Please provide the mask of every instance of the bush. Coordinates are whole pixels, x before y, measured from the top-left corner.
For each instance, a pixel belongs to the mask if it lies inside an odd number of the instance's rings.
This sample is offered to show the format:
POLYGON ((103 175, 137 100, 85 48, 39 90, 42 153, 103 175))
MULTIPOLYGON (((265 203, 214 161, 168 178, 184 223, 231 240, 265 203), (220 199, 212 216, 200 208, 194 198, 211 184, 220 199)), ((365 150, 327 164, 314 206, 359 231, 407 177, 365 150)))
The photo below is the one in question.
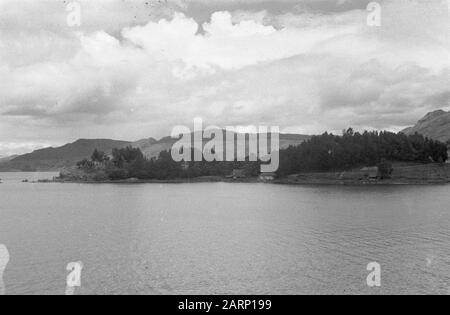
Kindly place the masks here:
POLYGON ((94 163, 93 162, 86 159, 83 160, 77 163, 77 168, 86 170, 91 169, 94 167, 94 163))
POLYGON ((384 160, 379 164, 378 165, 380 179, 390 179, 393 172, 393 167, 391 163, 385 160, 384 160))
POLYGON ((143 154, 139 148, 134 148, 130 146, 128 146, 128 147, 120 149, 113 149, 112 153, 113 157, 113 162, 116 167, 121 168, 125 167, 126 164, 130 164, 136 161, 141 161, 145 159, 143 154))
POLYGON ((111 169, 113 170, 109 170, 107 174, 108 178, 112 180, 124 180, 129 178, 129 174, 127 170, 123 169, 111 169))
POLYGON ((103 171, 99 171, 101 172, 96 173, 93 178, 94 181, 105 181, 109 179, 110 179, 107 173, 103 171))

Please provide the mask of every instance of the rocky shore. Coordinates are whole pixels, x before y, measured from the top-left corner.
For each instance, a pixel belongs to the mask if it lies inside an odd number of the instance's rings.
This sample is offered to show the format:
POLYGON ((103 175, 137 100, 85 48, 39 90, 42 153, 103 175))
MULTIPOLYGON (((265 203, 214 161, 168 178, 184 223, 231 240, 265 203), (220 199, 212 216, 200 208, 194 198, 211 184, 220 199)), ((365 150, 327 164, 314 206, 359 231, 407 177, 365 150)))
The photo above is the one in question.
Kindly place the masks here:
POLYGON ((402 165, 398 165, 394 166, 394 171, 389 179, 370 178, 364 177, 361 171, 332 172, 324 173, 305 173, 293 175, 283 178, 278 179, 275 183, 284 184, 294 184, 303 185, 307 184, 328 185, 421 185, 444 184, 450 183, 450 164, 436 164, 402 165))
POLYGON ((39 181, 42 183, 79 183, 102 184, 136 184, 155 183, 159 184, 168 183, 172 184, 193 183, 223 182, 230 183, 265 183, 295 185, 422 185, 445 184, 450 183, 450 164, 439 164, 400 165, 396 165, 390 179, 369 178, 364 176, 361 171, 357 170, 341 172, 311 173, 304 173, 292 175, 285 177, 277 178, 271 181, 263 180, 256 177, 234 178, 215 176, 200 177, 188 179, 154 180, 141 180, 133 178, 122 180, 95 180, 95 174, 86 174, 83 172, 75 169, 62 171, 60 176, 51 180, 39 181))

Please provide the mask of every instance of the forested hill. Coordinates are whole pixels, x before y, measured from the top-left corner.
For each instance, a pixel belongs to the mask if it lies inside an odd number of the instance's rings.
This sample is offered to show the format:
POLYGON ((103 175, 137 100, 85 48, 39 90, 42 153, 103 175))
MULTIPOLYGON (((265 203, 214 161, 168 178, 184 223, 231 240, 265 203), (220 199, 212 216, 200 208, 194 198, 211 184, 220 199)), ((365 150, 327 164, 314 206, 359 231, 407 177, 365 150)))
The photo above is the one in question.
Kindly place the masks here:
MULTIPOLYGON (((378 166, 382 178, 389 178, 393 170, 391 162, 409 162, 413 164, 419 164, 436 163, 442 166, 448 158, 446 145, 440 142, 429 139, 417 134, 410 136, 388 132, 370 132, 358 133, 349 128, 341 137, 326 133, 320 136, 315 136, 299 145, 280 150, 280 163, 278 173, 281 177, 300 173, 315 172, 331 172, 359 169, 366 166, 378 166)), ((66 171, 61 176, 60 180, 114 181, 119 180, 165 180, 188 179, 203 177, 226 177, 238 170, 244 177, 257 177, 260 173, 260 162, 232 162, 220 161, 208 162, 204 159, 200 161, 193 161, 186 163, 174 161, 168 151, 161 152, 158 158, 147 159, 141 151, 142 150, 130 147, 113 150, 112 157, 108 157, 104 152, 94 151, 90 160, 86 159, 77 163, 77 167, 66 171)), ((191 161, 195 150, 191 151, 191 161)))
POLYGON ((58 170, 58 169, 66 166, 75 165, 78 160, 89 157, 96 148, 109 153, 113 148, 121 148, 131 144, 131 142, 111 140, 107 139, 95 139, 91 140, 85 139, 81 139, 57 148, 48 148, 40 149, 28 154, 21 155, 5 163, 0 164, 0 170, 20 170, 24 171, 47 170, 58 170))
MULTIPOLYGON (((159 140, 152 138, 143 139, 135 142, 111 140, 109 139, 81 139, 58 148, 44 148, 25 155, 21 155, 10 160, 0 161, 0 171, 10 171, 14 170, 21 171, 47 171, 52 170, 57 171, 65 167, 74 166, 78 162, 84 159, 90 159, 92 152, 96 149, 110 155, 114 148, 120 149, 129 146, 140 149, 146 158, 151 158, 158 157, 161 152, 165 151, 169 151, 177 140, 170 137, 165 137, 159 140)), ((280 134, 280 147, 285 148, 298 145, 310 138, 310 136, 294 134, 280 134)))
POLYGON ((448 160, 447 147, 444 143, 427 138, 420 134, 408 135, 401 133, 397 134, 390 132, 369 132, 359 133, 349 129, 341 136, 326 133, 320 136, 316 136, 296 147, 291 147, 280 152, 280 166, 279 173, 285 175, 311 171, 330 171, 345 170, 365 166, 374 166, 384 160, 391 161, 422 163, 442 163, 448 160))

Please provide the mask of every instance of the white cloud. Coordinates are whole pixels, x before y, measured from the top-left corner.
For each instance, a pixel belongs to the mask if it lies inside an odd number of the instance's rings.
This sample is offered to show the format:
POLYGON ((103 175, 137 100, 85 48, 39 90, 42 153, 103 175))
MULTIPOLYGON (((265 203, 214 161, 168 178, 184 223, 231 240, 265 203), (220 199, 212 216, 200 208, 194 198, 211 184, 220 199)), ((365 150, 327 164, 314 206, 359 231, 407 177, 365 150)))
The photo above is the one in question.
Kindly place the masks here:
POLYGON ((350 26, 336 29, 330 27, 304 28, 303 30, 286 28, 278 30, 271 26, 266 26, 254 21, 243 20, 237 24, 232 24, 232 15, 228 12, 217 12, 212 15, 210 23, 206 23, 202 26, 206 34, 198 34, 198 25, 193 19, 187 18, 183 14, 178 14, 170 21, 162 20, 157 23, 149 23, 143 27, 136 27, 123 30, 123 37, 144 50, 147 54, 160 60, 173 61, 171 62, 181 61, 187 69, 200 68, 208 68, 212 71, 215 67, 225 70, 236 70, 246 66, 254 65, 263 62, 278 60, 306 53, 317 44, 337 36, 354 33, 354 27, 350 26))
MULTIPOLYGON (((53 4, 49 17, 33 18, 31 24, 45 26, 40 31, 13 23, 8 28, 0 26, 0 78, 0 145, 0 156, 8 143, 62 143, 80 137, 109 137, 132 140, 142 137, 168 135, 173 125, 190 124, 194 116, 203 116, 208 123, 219 125, 254 124, 272 124, 307 133, 340 130, 351 125, 357 128, 390 128, 394 130, 411 123, 431 109, 449 106, 449 76, 450 72, 448 30, 448 17, 442 13, 443 1, 409 2, 402 5, 392 1, 383 4, 383 27, 370 29, 365 23, 367 11, 353 10, 341 13, 320 14, 308 12, 276 15, 267 11, 216 12, 201 28, 194 19, 182 13, 172 14, 175 8, 184 8, 186 3, 171 4, 170 12, 161 8, 160 18, 148 18, 145 23, 131 22, 116 10, 122 6, 118 1, 108 0, 105 5, 117 17, 119 28, 106 21, 105 14, 97 21, 92 14, 101 8, 94 5, 86 21, 96 21, 80 29, 67 29, 60 25, 56 28, 47 20, 62 21, 53 4)), ((11 1, 1 0, 0 8, 7 8, 2 14, 12 20, 10 14, 19 13, 11 1)))

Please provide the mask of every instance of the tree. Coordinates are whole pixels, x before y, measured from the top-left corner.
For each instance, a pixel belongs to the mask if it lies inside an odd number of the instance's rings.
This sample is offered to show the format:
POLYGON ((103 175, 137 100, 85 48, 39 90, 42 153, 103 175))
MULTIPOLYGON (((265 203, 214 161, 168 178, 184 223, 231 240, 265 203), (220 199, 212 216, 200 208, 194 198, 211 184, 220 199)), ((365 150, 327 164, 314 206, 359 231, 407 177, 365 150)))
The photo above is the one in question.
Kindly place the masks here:
POLYGON ((126 166, 126 164, 129 164, 138 160, 144 160, 144 156, 140 149, 138 148, 134 148, 130 146, 125 147, 127 148, 117 149, 113 149, 112 153, 113 157, 113 162, 117 167, 122 168, 126 166))
POLYGON ((85 159, 81 161, 80 161, 76 164, 77 168, 82 169, 88 169, 93 168, 94 164, 93 162, 88 160, 89 159, 85 159))
POLYGON ((393 168, 392 163, 388 162, 387 160, 383 159, 378 165, 379 175, 381 179, 390 179, 393 172, 394 169, 393 168))
POLYGON ((94 162, 102 163, 103 162, 108 160, 108 159, 107 155, 103 152, 96 149, 95 149, 91 157, 91 160, 94 162))

